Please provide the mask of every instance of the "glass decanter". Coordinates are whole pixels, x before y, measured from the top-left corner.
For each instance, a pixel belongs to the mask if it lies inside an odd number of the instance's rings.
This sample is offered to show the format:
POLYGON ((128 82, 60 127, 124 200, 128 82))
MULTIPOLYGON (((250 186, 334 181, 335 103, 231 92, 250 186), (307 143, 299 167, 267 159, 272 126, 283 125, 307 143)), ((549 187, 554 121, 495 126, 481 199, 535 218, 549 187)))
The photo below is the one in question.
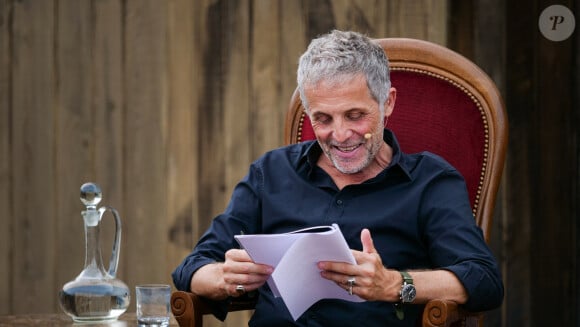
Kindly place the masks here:
POLYGON ((115 209, 108 207, 96 208, 102 198, 102 193, 98 185, 91 183, 86 183, 81 186, 80 193, 81 202, 86 206, 86 210, 81 212, 84 222, 86 249, 84 269, 75 279, 65 284, 59 294, 59 300, 62 310, 77 322, 111 321, 116 319, 127 310, 130 302, 130 291, 126 284, 115 277, 117 270, 121 237, 121 221, 118 213, 115 209), (109 266, 109 270, 105 271, 101 254, 99 239, 99 224, 104 214, 107 210, 111 212, 115 220, 115 234, 109 266))

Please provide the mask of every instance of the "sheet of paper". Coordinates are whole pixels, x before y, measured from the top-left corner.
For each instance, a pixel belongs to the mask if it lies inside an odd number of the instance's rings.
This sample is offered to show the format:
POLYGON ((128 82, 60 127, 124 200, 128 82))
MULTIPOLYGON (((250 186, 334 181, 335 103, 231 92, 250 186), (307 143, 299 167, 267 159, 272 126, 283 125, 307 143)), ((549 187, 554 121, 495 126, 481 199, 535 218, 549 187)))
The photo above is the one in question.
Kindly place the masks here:
POLYGON ((297 319, 313 304, 322 299, 339 299, 356 302, 365 301, 355 295, 349 295, 345 290, 334 283, 321 277, 317 265, 318 261, 335 261, 355 263, 355 260, 338 226, 334 224, 323 229, 316 227, 311 231, 327 230, 322 232, 310 233, 309 229, 297 231, 293 233, 268 235, 240 235, 235 237, 248 252, 251 258, 257 263, 264 263, 276 267, 268 282, 275 296, 281 296, 293 318, 297 319))

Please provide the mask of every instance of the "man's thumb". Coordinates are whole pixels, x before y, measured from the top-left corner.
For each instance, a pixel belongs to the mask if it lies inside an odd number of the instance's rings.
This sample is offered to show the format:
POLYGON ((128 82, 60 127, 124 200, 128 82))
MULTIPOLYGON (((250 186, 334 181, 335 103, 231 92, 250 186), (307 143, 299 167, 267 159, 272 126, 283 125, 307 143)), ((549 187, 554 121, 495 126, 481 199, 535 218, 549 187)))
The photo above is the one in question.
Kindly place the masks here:
POLYGON ((363 248, 363 252, 366 253, 375 253, 377 252, 374 246, 374 244, 369 230, 365 228, 361 232, 361 241, 363 248))

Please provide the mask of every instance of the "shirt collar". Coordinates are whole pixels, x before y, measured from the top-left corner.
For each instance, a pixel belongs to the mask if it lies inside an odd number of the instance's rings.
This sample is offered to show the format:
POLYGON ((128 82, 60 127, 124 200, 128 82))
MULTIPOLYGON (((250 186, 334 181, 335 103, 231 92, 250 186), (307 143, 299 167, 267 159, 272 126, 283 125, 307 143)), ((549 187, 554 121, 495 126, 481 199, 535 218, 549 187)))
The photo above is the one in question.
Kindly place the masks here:
MULTIPOLYGON (((407 177, 410 181, 412 179, 409 165, 405 159, 406 157, 404 153, 400 150, 400 146, 394 133, 388 129, 384 129, 383 140, 393 149, 392 161, 377 177, 384 175, 391 169, 400 169, 407 177)), ((300 160, 300 165, 308 164, 308 175, 311 174, 319 158, 323 153, 321 148, 318 142, 314 140, 310 144, 300 160)))

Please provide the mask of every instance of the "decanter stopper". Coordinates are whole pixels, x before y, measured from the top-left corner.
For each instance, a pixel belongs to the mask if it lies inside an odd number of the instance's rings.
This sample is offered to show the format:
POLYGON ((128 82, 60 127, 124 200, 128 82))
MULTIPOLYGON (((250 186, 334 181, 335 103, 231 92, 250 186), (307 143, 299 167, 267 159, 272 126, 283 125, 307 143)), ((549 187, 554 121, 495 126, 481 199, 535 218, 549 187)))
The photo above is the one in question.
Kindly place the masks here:
POLYGON ((81 201, 87 208, 87 210, 95 210, 97 205, 99 204, 102 199, 102 192, 100 188, 97 184, 89 182, 82 185, 80 189, 80 197, 81 201))

